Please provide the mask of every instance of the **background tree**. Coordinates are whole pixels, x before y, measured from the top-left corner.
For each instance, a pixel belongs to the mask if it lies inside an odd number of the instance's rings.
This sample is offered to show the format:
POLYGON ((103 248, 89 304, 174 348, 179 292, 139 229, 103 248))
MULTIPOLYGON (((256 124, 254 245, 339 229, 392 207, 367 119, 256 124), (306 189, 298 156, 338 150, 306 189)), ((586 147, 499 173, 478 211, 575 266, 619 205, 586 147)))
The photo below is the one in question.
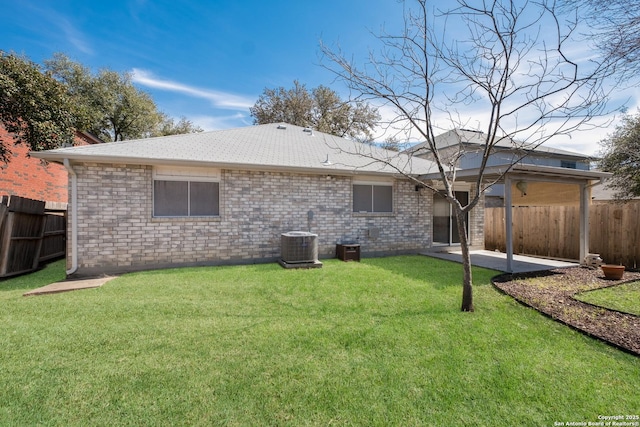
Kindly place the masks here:
POLYGON ((600 167, 605 171, 612 172, 613 176, 608 183, 608 186, 616 191, 615 197, 624 200, 636 197, 640 197, 640 111, 635 116, 631 115, 624 116, 613 134, 601 142, 603 149, 601 154, 600 167))
POLYGON ((342 101, 336 92, 322 85, 309 92, 304 85, 295 80, 293 88, 289 89, 282 87, 275 89, 266 88, 255 104, 250 110, 256 124, 263 124, 283 122, 305 127, 310 127, 316 130, 338 136, 364 141, 370 141, 373 137, 372 132, 380 117, 376 109, 363 102, 357 102, 351 103, 342 101))
POLYGON ((83 130, 88 130, 106 141, 113 141, 202 131, 186 119, 181 119, 176 125, 171 118, 160 112, 150 95, 134 86, 129 73, 120 73, 103 68, 95 75, 86 67, 71 60, 63 54, 55 54, 53 58, 45 62, 47 70, 56 78, 67 86, 78 107, 78 125, 83 130))
POLYGON ((396 137, 392 136, 388 136, 380 145, 380 147, 387 150, 392 151, 398 152, 405 148, 404 144, 401 144, 396 137))
MULTIPOLYGON (((370 52, 366 63, 362 68, 347 56, 324 45, 322 51, 330 69, 362 100, 374 99, 394 108, 398 114, 385 124, 426 142, 426 151, 436 164, 442 189, 410 175, 415 182, 441 194, 451 205, 455 214, 463 258, 463 287, 461 310, 473 311, 472 275, 467 229, 467 214, 477 205, 486 189, 498 181, 485 181, 485 170, 490 155, 499 140, 506 138, 519 150, 531 150, 555 136, 566 134, 581 127, 593 116, 605 113, 603 78, 608 70, 602 64, 571 58, 568 44, 575 28, 571 23, 562 21, 552 1, 524 2, 505 0, 459 0, 452 9, 442 12, 428 11, 427 0, 418 0, 405 5, 405 26, 400 34, 383 34, 378 37, 381 49, 370 52), (484 137, 481 167, 474 181, 468 203, 459 201, 455 196, 456 164, 442 157, 434 139, 441 129, 464 127, 471 120, 480 124, 484 137), (460 110, 473 104, 473 116, 460 110)), ((392 165, 390 160, 374 159, 392 165)))
POLYGON ((603 56, 616 63, 621 77, 625 79, 637 77, 640 67, 640 3, 636 0, 562 0, 565 10, 575 11, 578 22, 582 22, 581 31, 586 32, 587 40, 594 43, 603 56))
POLYGON ((172 118, 161 112, 161 117, 162 119, 158 127, 150 136, 164 136, 173 135, 202 132, 204 130, 193 123, 185 117, 181 117, 177 122, 172 118))
POLYGON ((8 132, 14 134, 13 141, 0 140, 0 159, 5 163, 9 161, 8 155, 10 151, 9 145, 13 143, 22 143, 28 145, 31 150, 39 150, 55 148, 73 142, 75 119, 75 107, 65 87, 50 76, 43 73, 38 65, 23 57, 0 51, 0 122, 8 132))

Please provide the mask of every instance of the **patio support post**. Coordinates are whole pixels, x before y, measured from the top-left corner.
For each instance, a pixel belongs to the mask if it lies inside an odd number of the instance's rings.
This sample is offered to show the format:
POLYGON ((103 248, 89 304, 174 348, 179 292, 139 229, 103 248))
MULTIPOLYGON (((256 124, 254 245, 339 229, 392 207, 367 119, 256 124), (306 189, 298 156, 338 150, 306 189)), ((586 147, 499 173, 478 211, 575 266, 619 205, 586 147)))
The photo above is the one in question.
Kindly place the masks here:
POLYGON ((512 223, 512 203, 511 180, 507 174, 504 181, 504 193, 505 197, 504 201, 505 205, 505 236, 506 240, 507 272, 512 273, 513 271, 513 246, 512 223))
POLYGON ((579 261, 582 263, 589 251, 589 206, 590 186, 583 182, 580 186, 580 256, 579 261))

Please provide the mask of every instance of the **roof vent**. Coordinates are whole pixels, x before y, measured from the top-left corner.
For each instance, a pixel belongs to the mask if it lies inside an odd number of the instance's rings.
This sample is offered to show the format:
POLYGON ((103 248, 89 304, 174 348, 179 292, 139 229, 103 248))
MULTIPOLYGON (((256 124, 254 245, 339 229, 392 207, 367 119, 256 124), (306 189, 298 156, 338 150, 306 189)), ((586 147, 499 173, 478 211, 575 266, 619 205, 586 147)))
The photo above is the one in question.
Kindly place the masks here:
POLYGON ((277 126, 277 129, 286 130, 287 128, 287 126, 283 124, 281 124, 277 126))
POLYGON ((325 161, 322 162, 323 166, 331 166, 333 163, 330 161, 328 153, 325 160, 325 161))

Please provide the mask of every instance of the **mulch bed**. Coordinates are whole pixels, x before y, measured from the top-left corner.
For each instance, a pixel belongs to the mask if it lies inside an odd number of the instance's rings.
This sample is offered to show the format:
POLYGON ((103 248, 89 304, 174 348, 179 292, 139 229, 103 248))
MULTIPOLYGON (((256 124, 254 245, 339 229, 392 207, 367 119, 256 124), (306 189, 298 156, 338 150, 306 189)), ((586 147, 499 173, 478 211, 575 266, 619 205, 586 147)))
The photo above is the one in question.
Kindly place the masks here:
POLYGON ((493 282, 496 287, 521 302, 559 321, 634 354, 640 355, 640 317, 595 306, 574 299, 573 295, 582 292, 612 286, 632 281, 640 280, 640 272, 625 271, 622 280, 610 280, 605 278, 601 269, 592 269, 580 267, 554 269, 547 271, 513 275, 507 274, 496 277, 493 282))

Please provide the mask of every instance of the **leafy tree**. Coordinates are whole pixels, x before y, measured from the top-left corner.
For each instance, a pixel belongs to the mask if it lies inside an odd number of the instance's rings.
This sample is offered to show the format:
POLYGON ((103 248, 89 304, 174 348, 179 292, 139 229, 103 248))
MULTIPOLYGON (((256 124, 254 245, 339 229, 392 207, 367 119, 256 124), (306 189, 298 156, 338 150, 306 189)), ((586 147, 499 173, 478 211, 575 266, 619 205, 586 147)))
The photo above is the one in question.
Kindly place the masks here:
MULTIPOLYGON (((441 187, 412 175, 406 175, 408 179, 441 195, 450 203, 455 213, 463 261, 462 311, 474 311, 467 214, 479 203, 485 190, 502 178, 512 167, 505 167, 501 176, 488 182, 485 178, 485 169, 497 143, 505 138, 513 143, 515 150, 532 150, 557 135, 566 135, 581 127, 593 117, 607 113, 602 79, 610 71, 602 64, 572 57, 569 47, 576 26, 564 19, 554 7, 554 0, 530 2, 511 0, 457 0, 449 11, 429 11, 427 0, 417 0, 403 5, 405 12, 404 29, 398 34, 383 34, 378 36, 379 50, 369 52, 366 64, 361 67, 351 57, 322 44, 322 51, 329 63, 326 67, 333 72, 361 99, 377 99, 396 109, 396 115, 381 125, 404 129, 409 136, 417 136, 426 142, 424 151, 415 155, 428 154, 436 164, 441 187), (484 138, 481 167, 471 185, 472 190, 468 200, 458 200, 454 191, 457 174, 455 164, 439 151, 435 138, 441 128, 462 128, 471 120, 481 122, 484 138), (473 104, 474 116, 460 109, 473 104)), ((393 167, 394 159, 377 158, 362 152, 374 161, 384 162, 393 167)), ((459 151, 465 150, 460 140, 459 151)))
POLYGON ((162 120, 154 132, 149 136, 163 136, 202 132, 204 130, 193 123, 185 117, 181 117, 176 123, 173 118, 169 117, 162 113, 161 116, 162 120))
POLYGON ((304 84, 300 84, 296 79, 293 88, 289 89, 282 87, 275 89, 266 88, 258 100, 250 110, 256 124, 262 124, 284 122, 300 126, 311 127, 319 131, 342 137, 368 141, 373 137, 372 132, 380 117, 377 110, 362 102, 351 103, 342 101, 334 91, 322 85, 309 92, 304 84))
POLYGON ((9 146, 10 142, 27 144, 32 150, 52 149, 65 144, 72 144, 74 136, 74 115, 75 107, 64 85, 60 83, 47 74, 43 73, 39 66, 26 58, 0 51, 0 122, 9 133, 13 134, 13 141, 0 140, 0 159, 5 163, 9 161, 9 146))
POLYGON ((63 54, 55 54, 53 58, 45 62, 47 68, 53 75, 67 86, 70 94, 78 105, 78 124, 84 130, 90 131, 106 141, 113 141, 202 131, 184 118, 176 124, 173 119, 160 112, 150 95, 134 86, 129 73, 120 73, 103 68, 95 75, 86 67, 71 60, 63 54))
POLYGON ((400 143, 396 137, 392 136, 388 136, 380 145, 381 148, 391 151, 399 152, 400 151, 404 148, 402 143, 400 143))
POLYGON ((603 148, 602 157, 600 161, 600 167, 605 171, 614 173, 608 185, 616 191, 616 198, 624 200, 636 197, 640 197, 640 112, 635 115, 627 115, 622 118, 621 124, 617 126, 613 134, 609 136, 601 142, 603 148))

